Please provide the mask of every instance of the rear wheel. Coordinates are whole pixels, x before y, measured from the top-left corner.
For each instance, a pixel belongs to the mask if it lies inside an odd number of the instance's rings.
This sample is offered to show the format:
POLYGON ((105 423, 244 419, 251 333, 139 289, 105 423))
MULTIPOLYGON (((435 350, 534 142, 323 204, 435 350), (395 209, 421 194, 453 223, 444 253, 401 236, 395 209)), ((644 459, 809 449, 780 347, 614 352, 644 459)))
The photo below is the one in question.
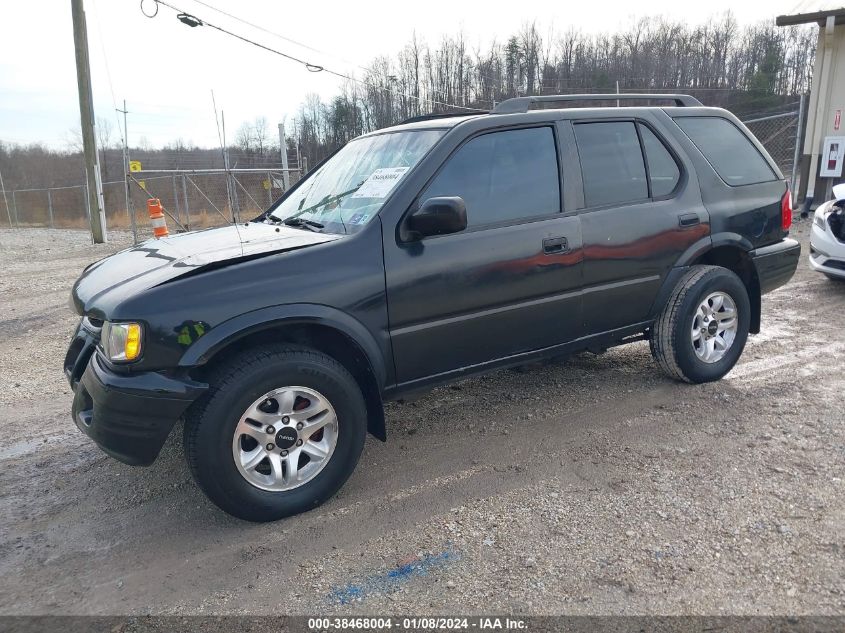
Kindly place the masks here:
POLYGON ((679 282, 652 329, 650 340, 652 354, 665 373, 675 379, 696 383, 718 380, 731 370, 741 355, 747 339, 750 323, 750 303, 745 285, 732 271, 716 266, 694 266, 679 282))
POLYGON ((366 436, 366 408, 360 389, 351 374, 335 360, 315 350, 293 346, 278 346, 243 353, 210 376, 211 392, 190 411, 186 419, 184 440, 186 454, 194 479, 213 502, 230 514, 250 521, 270 521, 311 509, 332 496, 348 478, 358 461, 366 436))

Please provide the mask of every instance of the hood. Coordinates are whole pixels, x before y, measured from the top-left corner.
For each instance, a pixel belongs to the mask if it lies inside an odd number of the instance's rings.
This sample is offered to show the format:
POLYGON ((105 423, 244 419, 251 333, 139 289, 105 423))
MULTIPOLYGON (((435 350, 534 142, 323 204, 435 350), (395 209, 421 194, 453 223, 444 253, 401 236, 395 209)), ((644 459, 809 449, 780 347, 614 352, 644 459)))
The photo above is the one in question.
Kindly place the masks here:
POLYGON ((96 262, 85 269, 73 287, 72 298, 75 310, 82 315, 92 312, 100 318, 106 317, 100 304, 109 294, 114 295, 108 303, 114 304, 121 298, 145 290, 189 273, 196 272, 208 267, 232 264, 249 259, 311 246, 339 239, 343 235, 319 233, 303 229, 259 223, 249 223, 174 235, 160 240, 152 239, 96 262))

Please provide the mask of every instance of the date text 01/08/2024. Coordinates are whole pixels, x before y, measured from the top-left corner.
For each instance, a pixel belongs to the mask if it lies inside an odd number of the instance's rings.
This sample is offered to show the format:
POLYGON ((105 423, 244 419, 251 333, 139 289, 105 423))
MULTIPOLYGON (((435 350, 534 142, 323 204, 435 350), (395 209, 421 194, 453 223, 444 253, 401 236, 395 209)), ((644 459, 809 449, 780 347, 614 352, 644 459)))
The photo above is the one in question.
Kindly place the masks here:
POLYGON ((462 617, 409 617, 401 618, 383 617, 338 617, 333 618, 308 618, 308 630, 351 630, 362 629, 367 630, 396 628, 402 630, 430 630, 434 629, 449 630, 524 630, 528 627, 525 621, 517 618, 483 617, 470 618, 462 617))

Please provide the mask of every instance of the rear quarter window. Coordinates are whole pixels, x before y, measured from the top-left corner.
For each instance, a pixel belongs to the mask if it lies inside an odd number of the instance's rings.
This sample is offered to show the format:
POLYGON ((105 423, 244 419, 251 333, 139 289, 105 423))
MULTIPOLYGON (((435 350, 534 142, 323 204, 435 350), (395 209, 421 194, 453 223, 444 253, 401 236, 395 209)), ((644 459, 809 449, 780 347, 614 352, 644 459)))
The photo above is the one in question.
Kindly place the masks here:
POLYGON ((676 123, 697 147, 722 179, 729 185, 738 186, 776 180, 777 176, 748 137, 729 120, 718 117, 679 117, 674 119, 676 123))

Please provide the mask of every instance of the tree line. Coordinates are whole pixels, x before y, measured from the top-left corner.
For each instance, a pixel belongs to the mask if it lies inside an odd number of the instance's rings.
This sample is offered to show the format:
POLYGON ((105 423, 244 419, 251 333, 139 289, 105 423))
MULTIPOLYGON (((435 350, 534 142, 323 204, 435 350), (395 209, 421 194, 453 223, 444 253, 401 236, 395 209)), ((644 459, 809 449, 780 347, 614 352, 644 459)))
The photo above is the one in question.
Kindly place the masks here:
MULTIPOLYGON (((810 87, 817 34, 816 26, 777 28, 770 22, 741 26, 730 13, 697 25, 659 17, 638 19, 619 32, 587 34, 572 27, 562 32, 546 31, 536 22, 526 24, 505 40, 474 47, 460 31, 432 46, 415 35, 396 55, 375 58, 358 81, 347 81, 333 98, 326 100, 308 94, 288 130, 287 149, 291 166, 296 166, 298 155, 311 166, 356 136, 418 115, 473 109, 488 110, 503 99, 524 95, 611 92, 629 92, 684 92, 698 97, 704 104, 727 107, 741 117, 792 103, 810 87)), ((73 141, 65 152, 37 145, 23 146, 0 144, 0 168, 7 189, 71 185, 85 181, 80 143, 73 141)), ((240 125, 228 150, 230 166, 259 167, 278 165, 279 139, 263 116, 240 125)), ((129 152, 147 168, 222 168, 222 150, 188 146, 178 139, 163 148, 152 148, 144 141, 129 152)), ((108 120, 97 121, 103 180, 123 179, 122 153, 108 120)))
POLYGON ((374 59, 362 83, 348 82, 337 96, 325 102, 313 94, 306 99, 295 120, 294 134, 303 152, 317 161, 357 135, 427 113, 447 112, 458 107, 488 110, 504 99, 524 95, 615 92, 618 86, 622 92, 683 92, 695 95, 705 104, 726 107, 741 115, 780 105, 809 90, 817 36, 815 27, 776 28, 772 22, 740 26, 730 13, 697 26, 664 18, 641 18, 621 32, 588 34, 572 28, 564 32, 543 34, 537 22, 527 24, 506 40, 473 49, 463 34, 445 38, 434 48, 415 37, 395 56, 374 59))

